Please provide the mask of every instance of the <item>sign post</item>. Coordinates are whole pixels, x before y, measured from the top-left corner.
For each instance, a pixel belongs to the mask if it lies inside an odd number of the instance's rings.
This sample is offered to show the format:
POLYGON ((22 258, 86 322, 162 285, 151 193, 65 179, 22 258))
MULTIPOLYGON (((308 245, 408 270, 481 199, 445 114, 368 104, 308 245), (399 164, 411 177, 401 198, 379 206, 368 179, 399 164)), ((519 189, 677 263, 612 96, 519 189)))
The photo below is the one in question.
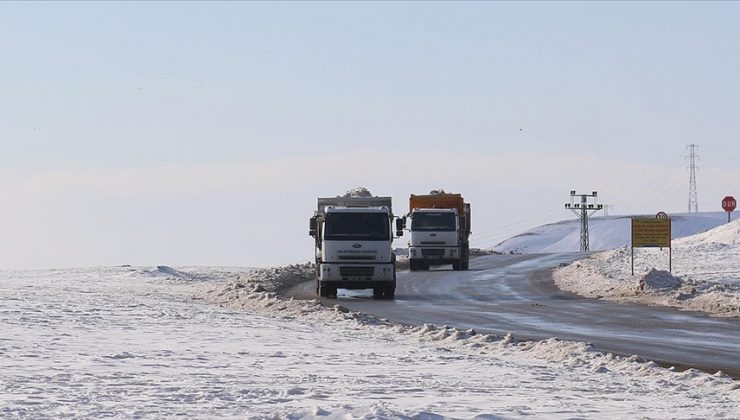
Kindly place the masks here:
POLYGON ((633 276, 634 274, 634 248, 648 247, 659 248, 669 248, 669 272, 672 271, 671 220, 666 214, 661 212, 657 215, 655 219, 647 218, 632 218, 631 229, 632 227, 631 244, 631 270, 633 276))
POLYGON ((735 210, 736 206, 736 201, 734 197, 732 196, 726 196, 722 201, 722 207, 728 214, 728 224, 731 220, 731 212, 735 210))

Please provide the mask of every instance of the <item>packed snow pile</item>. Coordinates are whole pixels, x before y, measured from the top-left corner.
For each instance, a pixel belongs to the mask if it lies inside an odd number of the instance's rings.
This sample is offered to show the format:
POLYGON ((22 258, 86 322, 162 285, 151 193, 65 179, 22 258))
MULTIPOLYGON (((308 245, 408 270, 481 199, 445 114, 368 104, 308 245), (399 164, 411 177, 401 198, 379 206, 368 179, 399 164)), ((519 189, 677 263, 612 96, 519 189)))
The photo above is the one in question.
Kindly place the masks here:
POLYGON ((594 351, 589 344, 555 340, 519 342, 509 335, 498 337, 436 325, 405 326, 336 306, 327 309, 315 300, 287 300, 275 292, 310 277, 311 264, 265 269, 194 267, 124 267, 0 272, 0 418, 166 418, 180 416, 191 418, 442 418, 580 417, 739 418, 739 384, 723 373, 710 374, 693 370, 675 372, 635 357, 622 358, 594 351))
POLYGON ((358 187, 347 191, 344 195, 343 197, 347 198, 354 197, 372 197, 371 193, 367 188, 363 187, 358 187))
POLYGON ((501 253, 493 250, 488 249, 474 248, 470 248, 469 251, 469 255, 472 256, 477 256, 496 255, 501 255, 501 253))
MULTIPOLYGON (((493 250, 504 253, 535 253, 580 252, 580 221, 576 219, 571 219, 538 227, 504 241, 494 246, 493 250)), ((629 244, 631 239, 631 216, 610 216, 606 217, 591 217, 589 226, 590 250, 595 251, 600 251, 618 248, 629 244)), ((721 225, 727 221, 726 213, 722 212, 672 214, 672 234, 674 239, 699 233, 721 225)))
POLYGON ((668 251, 655 248, 635 248, 635 276, 631 275, 631 251, 629 246, 596 254, 555 271, 554 276, 556 285, 562 289, 586 296, 620 301, 670 306, 686 310, 703 311, 717 316, 740 317, 740 219, 699 234, 678 239, 673 241, 673 273, 668 272, 668 251))
POLYGON ((257 269, 244 273, 239 273, 235 274, 234 282, 245 285, 253 286, 257 291, 272 292, 277 292, 281 290, 309 280, 315 280, 315 264, 308 262, 303 264, 296 264, 285 266, 278 268, 269 268, 257 269))
POLYGON ((722 225, 715 229, 696 235, 691 238, 687 238, 686 242, 695 247, 699 247, 707 251, 714 251, 718 252, 724 249, 734 247, 740 245, 740 219, 726 224, 722 225))
POLYGON ((429 194, 432 195, 442 195, 447 193, 441 188, 438 189, 435 189, 431 190, 429 194))
POLYGON ((639 286, 639 290, 652 289, 676 289, 681 285, 681 281, 677 278, 673 276, 670 272, 661 270, 652 269, 640 279, 639 286))

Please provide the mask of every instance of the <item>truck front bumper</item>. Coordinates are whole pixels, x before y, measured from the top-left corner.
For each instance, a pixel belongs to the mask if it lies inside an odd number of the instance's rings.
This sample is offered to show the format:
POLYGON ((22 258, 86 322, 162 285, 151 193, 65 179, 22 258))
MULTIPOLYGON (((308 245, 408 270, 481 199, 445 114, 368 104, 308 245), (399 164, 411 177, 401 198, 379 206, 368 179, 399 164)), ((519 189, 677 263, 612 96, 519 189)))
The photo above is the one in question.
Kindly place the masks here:
POLYGON ((341 282, 345 284, 375 282, 391 282, 395 280, 394 272, 395 268, 394 264, 390 263, 360 264, 326 263, 319 264, 318 276, 318 280, 324 282, 341 282))
POLYGON ((460 247, 441 247, 437 246, 435 247, 429 246, 421 247, 417 246, 415 247, 409 247, 409 260, 422 260, 432 262, 450 263, 454 261, 457 261, 461 258, 460 247))

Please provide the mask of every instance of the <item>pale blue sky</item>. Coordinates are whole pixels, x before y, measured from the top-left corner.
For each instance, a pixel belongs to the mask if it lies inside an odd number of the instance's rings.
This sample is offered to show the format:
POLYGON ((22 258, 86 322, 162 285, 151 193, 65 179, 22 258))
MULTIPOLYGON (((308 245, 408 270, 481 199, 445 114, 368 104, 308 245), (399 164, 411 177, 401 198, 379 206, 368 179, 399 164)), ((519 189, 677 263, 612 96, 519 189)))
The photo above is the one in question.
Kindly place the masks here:
POLYGON ((0 3, 0 209, 5 242, 0 248, 0 267, 37 267, 126 263, 263 265, 310 258, 312 250, 304 229, 317 195, 334 195, 357 185, 367 185, 377 194, 394 196, 398 212, 404 212, 408 194, 440 187, 464 193, 473 204, 480 245, 488 245, 533 225, 570 217, 562 208, 570 189, 598 190, 618 213, 686 210, 685 144, 698 143, 702 157, 699 184, 700 210, 713 209, 725 193, 740 195, 740 118, 736 117, 740 98, 740 3, 480 3, 358 3, 193 3, 0 3))

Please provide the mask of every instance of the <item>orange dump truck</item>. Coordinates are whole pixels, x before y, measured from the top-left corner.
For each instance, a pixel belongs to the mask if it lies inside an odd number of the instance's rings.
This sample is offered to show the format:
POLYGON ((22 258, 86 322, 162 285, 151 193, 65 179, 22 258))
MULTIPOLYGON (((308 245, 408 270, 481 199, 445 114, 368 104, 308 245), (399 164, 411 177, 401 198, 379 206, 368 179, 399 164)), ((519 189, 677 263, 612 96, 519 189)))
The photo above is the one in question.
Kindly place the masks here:
POLYGON ((410 195, 409 211, 411 238, 409 244, 410 271, 428 270, 430 266, 435 265, 452 264, 454 270, 467 270, 469 266, 469 238, 471 231, 471 221, 470 204, 465 202, 461 194, 451 194, 435 191, 427 195, 410 195))

